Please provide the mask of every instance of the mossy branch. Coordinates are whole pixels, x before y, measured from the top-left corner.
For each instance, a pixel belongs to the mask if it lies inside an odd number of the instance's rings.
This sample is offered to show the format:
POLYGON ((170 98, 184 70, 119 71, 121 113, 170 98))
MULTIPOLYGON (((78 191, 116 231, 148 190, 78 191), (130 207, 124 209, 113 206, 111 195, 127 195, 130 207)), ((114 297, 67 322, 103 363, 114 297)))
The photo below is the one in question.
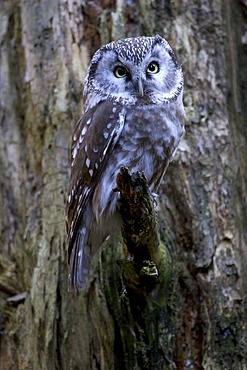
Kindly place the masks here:
POLYGON ((123 167, 117 177, 117 187, 120 192, 121 196, 119 203, 119 208, 123 223, 122 231, 122 235, 126 250, 126 260, 118 261, 121 266, 123 278, 127 291, 144 295, 154 289, 158 281, 159 271, 161 260, 160 241, 156 213, 155 200, 149 189, 146 178, 142 172, 138 172, 130 174, 127 168, 123 167))

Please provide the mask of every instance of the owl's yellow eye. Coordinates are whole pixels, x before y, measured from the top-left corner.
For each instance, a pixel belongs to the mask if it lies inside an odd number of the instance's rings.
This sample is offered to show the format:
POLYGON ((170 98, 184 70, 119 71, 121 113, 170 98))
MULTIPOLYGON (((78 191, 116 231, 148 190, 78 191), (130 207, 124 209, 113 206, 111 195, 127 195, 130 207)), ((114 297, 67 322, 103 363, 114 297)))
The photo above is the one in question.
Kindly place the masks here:
POLYGON ((147 72, 153 74, 155 74, 159 72, 159 67, 158 63, 153 61, 153 62, 150 63, 147 68, 147 72))
POLYGON ((121 66, 117 66, 114 70, 114 75, 118 78, 122 78, 126 76, 127 74, 127 69, 125 67, 121 66))

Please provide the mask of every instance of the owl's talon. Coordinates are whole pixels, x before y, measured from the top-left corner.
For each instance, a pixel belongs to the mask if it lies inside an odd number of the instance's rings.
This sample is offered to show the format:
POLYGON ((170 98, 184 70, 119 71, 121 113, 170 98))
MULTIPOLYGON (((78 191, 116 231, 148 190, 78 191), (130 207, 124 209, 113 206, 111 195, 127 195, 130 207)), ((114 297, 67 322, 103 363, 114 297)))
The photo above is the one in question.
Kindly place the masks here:
POLYGON ((158 270, 154 262, 148 260, 144 260, 146 261, 143 261, 143 265, 140 271, 140 275, 143 277, 150 277, 154 278, 158 277, 158 270))

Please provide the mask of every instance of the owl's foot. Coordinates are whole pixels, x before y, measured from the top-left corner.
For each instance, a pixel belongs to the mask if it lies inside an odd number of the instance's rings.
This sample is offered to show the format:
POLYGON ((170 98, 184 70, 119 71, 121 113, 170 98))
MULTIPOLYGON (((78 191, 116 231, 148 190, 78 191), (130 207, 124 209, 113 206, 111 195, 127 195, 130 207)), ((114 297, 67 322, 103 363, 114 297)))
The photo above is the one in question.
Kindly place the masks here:
POLYGON ((143 277, 157 278, 159 274, 158 275, 158 270, 154 262, 153 262, 149 260, 144 260, 143 263, 143 265, 140 271, 140 276, 143 277))

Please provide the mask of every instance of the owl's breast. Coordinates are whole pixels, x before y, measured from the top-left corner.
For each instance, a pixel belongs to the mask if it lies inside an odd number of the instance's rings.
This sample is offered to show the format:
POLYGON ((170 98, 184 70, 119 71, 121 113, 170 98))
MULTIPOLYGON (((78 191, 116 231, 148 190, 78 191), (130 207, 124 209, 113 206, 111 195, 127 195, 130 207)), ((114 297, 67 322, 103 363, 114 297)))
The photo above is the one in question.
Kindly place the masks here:
POLYGON ((151 105, 149 106, 141 106, 127 109, 126 120, 122 134, 119 139, 118 147, 114 153, 120 153, 125 160, 126 165, 132 171, 143 171, 149 183, 150 187, 156 189, 171 159, 173 154, 177 147, 184 130, 181 121, 179 112, 166 105, 151 105))
POLYGON ((124 106, 124 125, 117 141, 108 153, 107 164, 105 167, 95 191, 94 202, 97 205, 95 213, 102 216, 106 211, 110 214, 114 214, 117 202, 117 193, 112 190, 116 188, 116 178, 122 166, 127 167, 131 173, 141 171, 145 174, 151 191, 156 192, 164 174, 168 166, 177 147, 183 133, 183 126, 179 118, 179 112, 175 113, 173 108, 170 112, 168 106, 161 106, 153 105, 148 107, 142 106, 136 107, 132 106, 128 107, 124 106))

